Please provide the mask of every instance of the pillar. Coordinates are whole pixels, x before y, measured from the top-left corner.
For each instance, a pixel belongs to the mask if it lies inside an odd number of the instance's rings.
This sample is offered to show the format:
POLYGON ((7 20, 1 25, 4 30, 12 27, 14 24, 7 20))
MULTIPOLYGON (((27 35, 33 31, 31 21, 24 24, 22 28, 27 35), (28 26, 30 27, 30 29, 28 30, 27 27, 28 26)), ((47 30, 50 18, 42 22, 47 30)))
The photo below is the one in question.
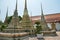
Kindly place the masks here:
POLYGON ((55 23, 52 23, 51 26, 52 30, 56 30, 56 27, 55 23))

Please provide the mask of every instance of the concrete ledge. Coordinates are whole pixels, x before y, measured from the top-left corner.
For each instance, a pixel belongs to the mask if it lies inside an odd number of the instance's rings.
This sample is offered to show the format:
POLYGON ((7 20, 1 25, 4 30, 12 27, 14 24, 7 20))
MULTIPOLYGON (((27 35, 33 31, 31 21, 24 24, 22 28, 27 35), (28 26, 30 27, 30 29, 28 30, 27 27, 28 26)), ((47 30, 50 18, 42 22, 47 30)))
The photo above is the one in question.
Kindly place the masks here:
POLYGON ((28 32, 16 33, 1 33, 0 31, 0 36, 3 37, 16 37, 25 36, 29 34, 28 32))
POLYGON ((43 36, 57 36, 56 31, 54 30, 50 31, 43 31, 42 30, 43 36))

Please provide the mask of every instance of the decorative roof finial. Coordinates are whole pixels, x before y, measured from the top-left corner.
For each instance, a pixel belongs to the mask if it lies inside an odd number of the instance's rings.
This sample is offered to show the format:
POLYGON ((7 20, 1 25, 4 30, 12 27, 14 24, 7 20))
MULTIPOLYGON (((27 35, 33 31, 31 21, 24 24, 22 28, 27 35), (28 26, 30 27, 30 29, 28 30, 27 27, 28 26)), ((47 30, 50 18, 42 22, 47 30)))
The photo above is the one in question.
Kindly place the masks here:
POLYGON ((17 0, 16 1, 16 11, 17 9, 17 0))
POLYGON ((6 18, 8 17, 8 7, 7 7, 6 18))
POLYGON ((27 9, 27 0, 25 0, 25 9, 27 9))
POLYGON ((43 15, 43 11, 42 4, 41 2, 41 17, 43 15))

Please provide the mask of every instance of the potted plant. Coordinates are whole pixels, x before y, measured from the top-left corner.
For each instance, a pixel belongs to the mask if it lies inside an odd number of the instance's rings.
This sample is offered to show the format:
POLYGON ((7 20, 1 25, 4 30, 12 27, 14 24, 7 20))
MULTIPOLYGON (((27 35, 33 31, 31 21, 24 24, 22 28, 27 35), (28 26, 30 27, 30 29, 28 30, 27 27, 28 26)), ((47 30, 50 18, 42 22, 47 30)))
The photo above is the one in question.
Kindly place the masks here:
POLYGON ((36 32, 35 32, 37 36, 37 38, 41 38, 42 40, 43 36, 43 35, 41 31, 42 31, 42 26, 41 28, 40 22, 36 22, 35 25, 36 23, 36 32))

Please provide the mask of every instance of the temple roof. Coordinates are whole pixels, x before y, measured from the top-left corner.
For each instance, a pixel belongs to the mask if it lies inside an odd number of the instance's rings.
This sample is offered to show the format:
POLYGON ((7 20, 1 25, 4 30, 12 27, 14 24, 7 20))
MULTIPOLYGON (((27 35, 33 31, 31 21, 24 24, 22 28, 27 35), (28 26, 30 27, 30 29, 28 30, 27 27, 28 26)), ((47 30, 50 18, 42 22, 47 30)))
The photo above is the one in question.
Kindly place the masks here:
MULTIPOLYGON (((55 14, 51 14, 45 15, 46 22, 50 22, 48 23, 55 22, 60 22, 60 13, 53 13, 55 14)), ((40 15, 29 17, 32 19, 33 23, 37 20, 40 20, 41 18, 41 16, 40 15)))

